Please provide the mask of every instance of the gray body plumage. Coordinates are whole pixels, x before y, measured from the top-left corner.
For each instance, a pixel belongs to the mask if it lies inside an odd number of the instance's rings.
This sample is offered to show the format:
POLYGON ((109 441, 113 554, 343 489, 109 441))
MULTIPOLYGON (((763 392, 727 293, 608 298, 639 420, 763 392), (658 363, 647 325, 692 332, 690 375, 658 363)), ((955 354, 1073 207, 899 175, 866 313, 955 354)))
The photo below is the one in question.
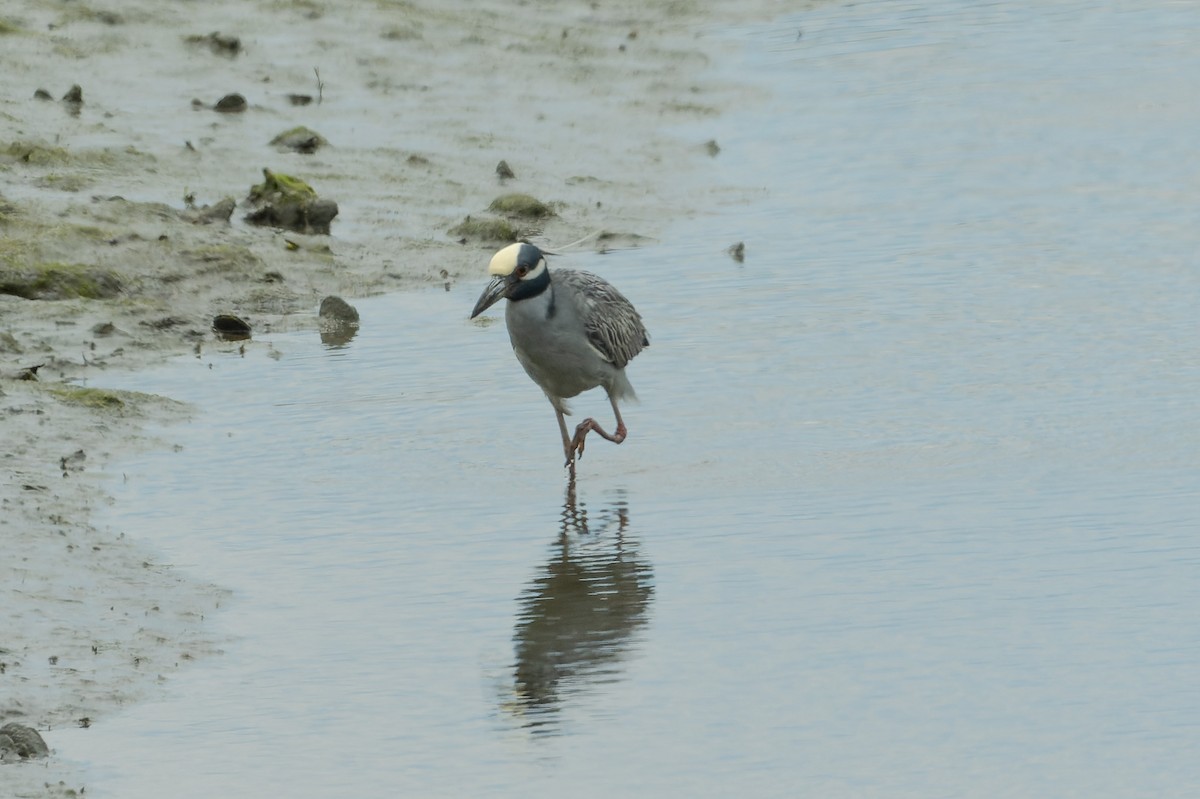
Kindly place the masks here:
POLYGON ((528 374, 544 391, 556 410, 569 414, 565 399, 602 385, 612 399, 637 399, 625 373, 625 365, 649 343, 643 322, 630 302, 605 280, 589 272, 569 270, 552 270, 548 288, 535 296, 507 303, 506 322, 514 352, 528 374))
POLYGON ((541 387, 555 409, 570 478, 574 480, 576 459, 584 453, 586 437, 590 431, 615 444, 623 443, 628 433, 617 404, 620 399, 636 397, 624 371, 628 362, 650 343, 642 319, 629 301, 601 277, 582 271, 550 271, 544 254, 533 244, 518 242, 501 249, 492 257, 487 271, 493 276, 469 315, 473 319, 500 300, 507 299, 506 322, 513 350, 529 376, 541 387), (574 435, 569 434, 564 416, 569 412, 565 400, 597 386, 606 389, 617 425, 611 434, 590 417, 577 424, 574 435))

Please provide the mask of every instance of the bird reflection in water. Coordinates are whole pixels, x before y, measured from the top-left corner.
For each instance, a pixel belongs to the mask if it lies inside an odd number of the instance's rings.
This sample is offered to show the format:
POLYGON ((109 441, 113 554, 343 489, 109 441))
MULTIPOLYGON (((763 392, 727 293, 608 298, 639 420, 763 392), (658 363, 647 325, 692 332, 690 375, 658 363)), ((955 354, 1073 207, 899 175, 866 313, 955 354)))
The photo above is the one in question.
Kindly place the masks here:
POLYGON ((597 514, 590 514, 585 504, 576 502, 574 482, 569 485, 562 511, 560 533, 552 548, 552 556, 519 598, 520 611, 515 633, 515 697, 504 704, 526 727, 537 732, 557 732, 557 716, 564 699, 590 685, 615 681, 622 660, 634 646, 634 634, 647 623, 653 576, 650 565, 638 557, 636 541, 628 535, 629 509, 623 494, 597 514))

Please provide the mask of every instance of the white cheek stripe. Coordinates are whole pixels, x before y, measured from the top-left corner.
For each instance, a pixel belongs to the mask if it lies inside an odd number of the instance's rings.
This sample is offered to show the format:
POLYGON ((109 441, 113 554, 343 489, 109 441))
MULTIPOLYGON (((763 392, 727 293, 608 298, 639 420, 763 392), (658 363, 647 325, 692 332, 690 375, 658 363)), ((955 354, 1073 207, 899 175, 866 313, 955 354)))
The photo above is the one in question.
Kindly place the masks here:
POLYGON ((546 262, 545 258, 540 258, 537 265, 532 271, 527 273, 523 280, 527 281, 539 278, 546 269, 546 262))

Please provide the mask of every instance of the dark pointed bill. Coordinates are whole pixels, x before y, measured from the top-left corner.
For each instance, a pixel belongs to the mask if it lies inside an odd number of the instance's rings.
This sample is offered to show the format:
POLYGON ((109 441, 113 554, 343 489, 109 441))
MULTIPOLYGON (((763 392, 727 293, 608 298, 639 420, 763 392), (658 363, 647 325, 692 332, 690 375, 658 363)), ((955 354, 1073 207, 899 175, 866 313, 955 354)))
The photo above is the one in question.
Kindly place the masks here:
POLYGON ((502 275, 496 275, 481 294, 469 318, 473 319, 505 296, 506 286, 506 277, 502 275))

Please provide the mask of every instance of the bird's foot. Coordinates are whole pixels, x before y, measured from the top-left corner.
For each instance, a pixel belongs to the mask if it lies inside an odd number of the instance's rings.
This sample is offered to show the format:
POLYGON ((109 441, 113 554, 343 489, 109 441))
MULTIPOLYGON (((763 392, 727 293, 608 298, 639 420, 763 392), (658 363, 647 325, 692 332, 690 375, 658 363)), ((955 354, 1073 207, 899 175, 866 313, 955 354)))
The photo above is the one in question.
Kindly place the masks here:
POLYGON ((571 462, 576 457, 581 458, 584 452, 586 436, 590 431, 594 431, 603 438, 616 444, 622 443, 627 435, 627 430, 623 423, 619 423, 614 434, 608 434, 593 418, 587 418, 578 425, 571 444, 571 462))

